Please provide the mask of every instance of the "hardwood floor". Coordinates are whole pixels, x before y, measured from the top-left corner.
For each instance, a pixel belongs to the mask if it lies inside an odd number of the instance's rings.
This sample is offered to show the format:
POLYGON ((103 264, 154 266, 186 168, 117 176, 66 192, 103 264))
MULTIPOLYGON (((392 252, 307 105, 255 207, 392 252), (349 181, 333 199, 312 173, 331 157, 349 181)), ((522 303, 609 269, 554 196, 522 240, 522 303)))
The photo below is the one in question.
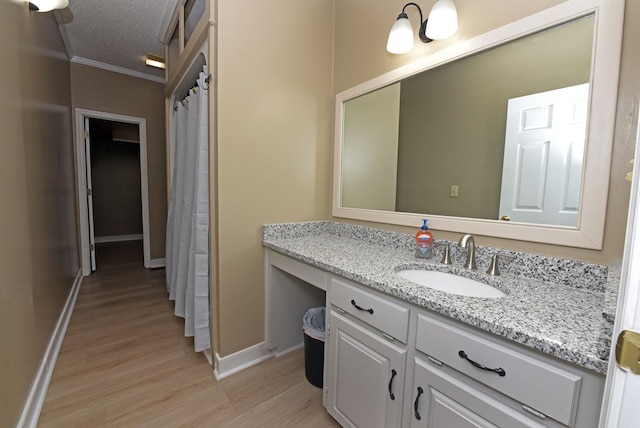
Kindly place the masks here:
POLYGON ((322 406, 321 390, 309 384, 304 375, 304 359, 302 349, 278 359, 274 358, 217 382, 204 356, 193 352, 192 339, 183 337, 183 320, 173 315, 173 303, 168 300, 165 288, 165 269, 149 270, 142 267, 142 243, 98 244, 98 271, 84 279, 56 366, 39 421, 38 427, 338 427, 322 406))

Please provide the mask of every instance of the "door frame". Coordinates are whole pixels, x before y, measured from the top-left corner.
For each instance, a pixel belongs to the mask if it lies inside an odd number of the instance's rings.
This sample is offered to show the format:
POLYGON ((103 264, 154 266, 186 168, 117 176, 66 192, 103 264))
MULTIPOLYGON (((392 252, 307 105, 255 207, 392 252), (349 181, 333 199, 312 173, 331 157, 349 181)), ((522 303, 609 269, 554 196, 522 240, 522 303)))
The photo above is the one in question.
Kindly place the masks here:
POLYGON ((636 138, 634 160, 629 208, 622 266, 615 321, 612 335, 608 369, 604 390, 599 427, 603 428, 620 426, 638 416, 637 405, 637 400, 640 395, 640 377, 617 367, 615 355, 618 335, 624 330, 640 331, 640 265, 636 262, 640 255, 640 172, 638 166, 640 162, 640 120, 636 125, 636 138))
POLYGON ((148 170, 147 163, 147 144, 146 119, 137 117, 90 110, 79 108, 75 108, 75 138, 74 142, 76 154, 76 178, 78 197, 78 210, 81 264, 83 276, 91 275, 88 214, 88 205, 86 194, 87 183, 86 176, 87 167, 85 159, 84 128, 84 118, 121 122, 138 125, 140 144, 141 201, 142 206, 144 268, 151 268, 149 226, 148 170))

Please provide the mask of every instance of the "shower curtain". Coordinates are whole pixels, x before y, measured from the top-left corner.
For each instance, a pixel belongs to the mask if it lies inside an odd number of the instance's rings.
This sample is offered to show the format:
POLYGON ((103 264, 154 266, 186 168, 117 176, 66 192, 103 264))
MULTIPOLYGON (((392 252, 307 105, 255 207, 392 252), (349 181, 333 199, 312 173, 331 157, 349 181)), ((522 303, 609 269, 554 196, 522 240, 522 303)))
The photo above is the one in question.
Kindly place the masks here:
POLYGON ((206 67, 199 75, 197 83, 184 100, 177 102, 174 110, 175 138, 174 167, 172 173, 172 184, 167 221, 166 244, 166 271, 167 289, 170 299, 175 301, 175 315, 185 319, 185 336, 194 338, 194 351, 199 352, 210 348, 209 315, 209 202, 208 149, 208 121, 207 72, 206 67))

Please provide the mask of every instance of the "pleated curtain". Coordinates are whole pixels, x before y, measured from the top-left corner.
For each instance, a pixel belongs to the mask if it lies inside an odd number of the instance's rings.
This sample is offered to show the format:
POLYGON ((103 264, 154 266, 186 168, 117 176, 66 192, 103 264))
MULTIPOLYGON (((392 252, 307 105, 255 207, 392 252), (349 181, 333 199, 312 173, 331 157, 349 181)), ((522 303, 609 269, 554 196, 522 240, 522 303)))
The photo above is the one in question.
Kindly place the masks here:
POLYGON ((206 67, 200 74, 196 85, 185 99, 177 103, 174 112, 175 148, 171 192, 167 221, 166 246, 166 269, 167 289, 170 299, 175 301, 175 315, 185 319, 185 336, 194 338, 195 351, 199 352, 210 348, 209 315, 210 311, 209 294, 209 208, 208 131, 207 72, 206 67))

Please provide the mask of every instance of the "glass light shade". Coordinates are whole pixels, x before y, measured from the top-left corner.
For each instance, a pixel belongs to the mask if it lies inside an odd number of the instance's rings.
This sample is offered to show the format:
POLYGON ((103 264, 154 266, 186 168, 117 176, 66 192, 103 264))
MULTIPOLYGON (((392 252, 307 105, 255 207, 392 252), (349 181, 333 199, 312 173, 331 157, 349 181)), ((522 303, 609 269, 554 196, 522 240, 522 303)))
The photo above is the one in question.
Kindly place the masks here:
POLYGON ((403 54, 413 50, 414 38, 413 29, 409 20, 405 17, 399 17, 393 25, 389 34, 387 45, 387 51, 394 54, 403 54))
POLYGON ((427 23, 426 30, 426 36, 433 40, 438 40, 447 38, 455 34, 458 28, 458 19, 456 7, 452 0, 437 0, 430 12, 427 23))
POLYGON ((50 11, 54 9, 65 9, 68 5, 68 0, 30 0, 30 3, 38 7, 38 12, 46 12, 50 11))

